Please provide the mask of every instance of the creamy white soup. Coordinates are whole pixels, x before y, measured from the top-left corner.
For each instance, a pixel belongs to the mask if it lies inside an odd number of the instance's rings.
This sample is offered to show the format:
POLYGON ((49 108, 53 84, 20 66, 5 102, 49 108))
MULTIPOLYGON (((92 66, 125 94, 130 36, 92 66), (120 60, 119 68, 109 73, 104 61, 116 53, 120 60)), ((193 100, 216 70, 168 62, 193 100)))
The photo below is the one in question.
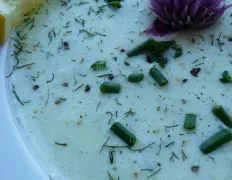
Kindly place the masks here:
POLYGON ((146 179, 165 180, 228 180, 232 178, 232 143, 228 143, 208 154, 204 155, 199 148, 204 141, 223 128, 227 128, 219 119, 212 114, 211 109, 216 105, 222 105, 232 117, 232 83, 223 84, 220 80, 223 72, 227 71, 232 74, 232 20, 231 15, 232 9, 228 9, 216 24, 207 29, 198 31, 186 31, 176 34, 172 39, 183 48, 183 54, 178 58, 173 58, 173 50, 169 50, 164 54, 168 61, 165 68, 160 67, 156 62, 148 63, 144 55, 128 58, 126 53, 149 38, 143 31, 152 24, 155 17, 149 10, 149 0, 125 0, 121 2, 122 7, 115 10, 107 6, 103 0, 95 1, 86 0, 82 1, 49 1, 31 18, 17 29, 12 43, 10 64, 18 63, 13 70, 9 69, 8 79, 12 93, 11 103, 16 107, 15 116, 17 121, 29 138, 35 153, 39 154, 45 164, 53 168, 53 172, 47 172, 50 179, 73 180, 142 180, 146 179), (137 138, 136 144, 131 148, 109 129, 115 122, 119 122, 137 138), (154 66, 168 79, 169 83, 165 86, 160 87, 149 74, 150 69, 154 66), (115 94, 101 93, 100 87, 103 82, 120 83, 121 91, 115 94), (184 129, 185 115, 189 113, 194 113, 196 117, 196 128, 191 131, 184 129), (139 83, 132 83, 127 80, 127 76, 133 72, 144 73, 144 79, 139 83), (105 62, 106 69, 94 71, 91 65, 99 60, 105 62), (19 50, 22 45, 23 51, 19 50))

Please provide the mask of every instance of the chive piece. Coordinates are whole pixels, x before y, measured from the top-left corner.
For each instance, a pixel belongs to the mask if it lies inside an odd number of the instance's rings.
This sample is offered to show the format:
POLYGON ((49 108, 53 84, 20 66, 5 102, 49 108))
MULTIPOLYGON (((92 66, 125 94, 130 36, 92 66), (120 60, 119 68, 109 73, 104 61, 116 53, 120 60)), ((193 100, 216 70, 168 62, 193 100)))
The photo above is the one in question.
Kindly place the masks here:
POLYGON ((155 53, 147 53, 146 56, 146 61, 149 63, 151 63, 155 62, 158 57, 157 56, 155 53))
POLYGON ((220 80, 223 84, 224 83, 231 83, 232 81, 232 77, 228 71, 224 71, 222 74, 222 78, 221 76, 220 80))
POLYGON ((175 44, 175 41, 162 41, 158 42, 151 38, 149 38, 149 39, 139 45, 133 49, 126 53, 129 58, 135 56, 146 53, 151 53, 160 54, 164 52, 168 49, 173 45, 175 44))
POLYGON ((127 53, 127 56, 130 57, 136 56, 140 54, 142 54, 146 52, 152 52, 153 50, 153 46, 154 40, 150 38, 144 42, 133 49, 127 53))
POLYGON ((166 78, 157 68, 153 67, 152 67, 149 72, 149 73, 152 77, 160 86, 164 86, 168 84, 168 80, 166 78))
POLYGON ((210 137, 200 145, 200 150, 205 154, 207 154, 215 150, 225 144, 231 140, 232 140, 232 133, 227 129, 223 129, 212 136, 210 137))
POLYGON ((100 87, 100 91, 103 93, 119 93, 121 90, 121 85, 119 83, 107 82, 103 82, 100 87))
POLYGON ((121 8, 121 4, 120 1, 113 1, 109 3, 108 2, 108 6, 113 9, 120 9, 121 8))
POLYGON ((191 113, 187 114, 186 114, 185 118, 184 127, 186 130, 192 130, 196 128, 196 118, 197 116, 195 114, 191 113))
POLYGON ((174 56, 172 57, 177 58, 181 56, 182 56, 183 52, 183 51, 180 45, 176 44, 172 46, 172 48, 174 51, 174 56))
POLYGON ((161 66, 159 67, 165 68, 165 67, 168 62, 167 58, 163 57, 160 57, 156 59, 156 62, 161 66))
POLYGON ((122 140, 128 145, 131 147, 132 146, 136 143, 136 139, 135 135, 134 135, 124 127, 121 123, 117 122, 115 122, 111 127, 110 129, 122 140))
POLYGON ((150 63, 157 62, 160 66, 160 67, 164 68, 168 62, 167 58, 163 57, 162 55, 158 55, 154 53, 147 53, 146 55, 146 59, 148 63, 150 63))
POLYGON ((144 74, 143 73, 139 73, 133 72, 135 73, 131 73, 128 77, 128 81, 133 83, 137 83, 141 82, 144 78, 144 74))
POLYGON ((104 1, 108 3, 115 2, 116 1, 117 2, 121 2, 123 0, 106 0, 104 1))
POLYGON ((95 62, 91 65, 91 68, 94 70, 92 71, 96 71, 103 70, 107 68, 106 63, 106 62, 107 61, 99 60, 95 62))
POLYGON ((229 115, 225 110, 223 107, 224 106, 219 105, 218 106, 214 106, 212 109, 212 113, 217 117, 226 125, 231 128, 232 128, 232 119, 229 115))

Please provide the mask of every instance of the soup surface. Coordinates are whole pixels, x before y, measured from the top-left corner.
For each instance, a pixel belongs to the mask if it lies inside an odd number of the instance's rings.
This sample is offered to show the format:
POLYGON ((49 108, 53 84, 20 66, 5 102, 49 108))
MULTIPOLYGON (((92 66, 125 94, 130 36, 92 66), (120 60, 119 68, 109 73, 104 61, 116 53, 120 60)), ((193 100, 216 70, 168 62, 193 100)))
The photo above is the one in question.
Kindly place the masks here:
POLYGON ((17 121, 31 140, 31 145, 41 157, 47 165, 53 167, 54 171, 47 173, 51 179, 74 180, 104 180, 113 179, 128 180, 132 179, 187 180, 197 179, 202 180, 229 180, 232 176, 232 144, 228 143, 219 149, 208 155, 203 155, 199 149, 199 145, 206 139, 223 128, 224 124, 211 113, 211 108, 215 105, 223 105, 230 115, 232 102, 232 84, 224 84, 219 81, 222 73, 226 70, 232 73, 231 35, 232 29, 231 9, 229 9, 215 25, 206 30, 183 32, 176 35, 174 39, 183 48, 183 56, 174 59, 172 49, 165 54, 168 59, 168 63, 165 68, 160 68, 158 64, 148 64, 144 55, 128 59, 125 53, 148 38, 143 32, 151 24, 155 17, 150 13, 148 0, 124 0, 120 9, 114 10, 105 5, 103 1, 71 1, 50 1, 34 16, 18 28, 14 38, 17 42, 12 40, 12 55, 10 61, 13 65, 19 60, 13 71, 8 76, 13 98, 11 102, 16 108, 15 114, 17 121), (120 122, 137 137, 138 141, 133 149, 129 149, 123 141, 110 131, 110 127, 115 122, 120 122), (159 87, 149 74, 149 70, 154 65, 164 74, 169 81, 167 86, 159 87), (99 87, 105 81, 120 83, 122 88, 119 94, 104 94, 100 92, 99 87), (186 131, 183 126, 186 113, 193 113, 197 114, 196 129, 192 131, 186 131), (126 77, 132 72, 140 72, 145 74, 144 80, 137 84, 128 82, 126 77), (94 72, 90 65, 99 60, 106 61, 107 69, 94 72), (194 68, 201 71, 195 76, 190 73, 194 68), (23 46, 23 51, 19 50, 19 46, 23 46))

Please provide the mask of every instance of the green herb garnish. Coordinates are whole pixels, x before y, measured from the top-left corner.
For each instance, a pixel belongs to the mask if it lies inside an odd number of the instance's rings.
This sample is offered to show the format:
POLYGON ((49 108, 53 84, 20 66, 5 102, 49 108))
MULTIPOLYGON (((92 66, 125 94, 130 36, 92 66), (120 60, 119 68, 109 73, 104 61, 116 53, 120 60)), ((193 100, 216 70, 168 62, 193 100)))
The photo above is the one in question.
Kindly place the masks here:
POLYGON ((183 51, 180 45, 176 44, 172 46, 172 48, 174 51, 174 56, 172 57, 176 58, 180 57, 183 53, 183 51))
POLYGON ((149 72, 149 73, 154 80, 161 86, 164 86, 168 84, 168 80, 166 78, 157 68, 153 67, 152 67, 149 72))
POLYGON ((110 129, 122 140, 128 145, 131 147, 132 146, 136 143, 136 139, 138 139, 133 134, 120 123, 119 122, 115 122, 111 127, 110 129))
POLYGON ((224 83, 232 83, 232 77, 228 71, 224 71, 222 74, 222 78, 221 76, 220 80, 223 84, 224 83))
POLYGON ((121 4, 120 1, 113 1, 109 3, 108 2, 108 6, 113 9, 120 9, 121 8, 121 4))
POLYGON ((225 110, 223 107, 224 106, 219 105, 218 106, 214 106, 212 109, 212 113, 217 117, 226 125, 231 128, 232 128, 232 119, 229 115, 225 110))
POLYGON ((105 70, 107 68, 106 61, 100 60, 95 62, 91 65, 91 68, 94 70, 92 71, 96 71, 105 70))
POLYGON ((150 53, 159 54, 163 53, 167 50, 174 45, 175 45, 175 41, 162 41, 158 42, 151 38, 149 38, 149 39, 139 45, 133 49, 128 52, 127 51, 127 56, 130 57, 137 56, 137 55, 150 53))
POLYGON ((200 145, 200 150, 205 154, 207 154, 215 150, 228 142, 232 140, 232 134, 229 129, 224 129, 220 131, 215 134, 209 138, 204 142, 200 145))
POLYGON ((103 82, 100 87, 100 91, 103 93, 119 93, 121 90, 121 85, 119 83, 107 82, 103 82))
POLYGON ((195 114, 191 113, 187 114, 186 114, 185 118, 184 127, 186 130, 192 130, 196 128, 196 118, 197 116, 195 114))
POLYGON ((141 82, 144 78, 144 74, 143 73, 139 73, 133 72, 135 73, 131 73, 128 77, 129 78, 127 78, 129 82, 136 83, 137 83, 141 82))

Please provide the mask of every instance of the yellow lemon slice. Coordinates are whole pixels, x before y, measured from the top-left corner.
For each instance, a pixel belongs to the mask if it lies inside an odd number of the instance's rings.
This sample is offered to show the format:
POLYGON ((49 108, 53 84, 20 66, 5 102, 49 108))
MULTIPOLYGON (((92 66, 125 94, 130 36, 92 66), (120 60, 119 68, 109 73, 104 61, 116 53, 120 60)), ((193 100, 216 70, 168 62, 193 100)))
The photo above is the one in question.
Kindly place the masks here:
POLYGON ((18 25, 23 19, 28 17, 29 15, 30 17, 32 11, 40 7, 45 1, 46 0, 0 0, 0 44, 3 44, 5 40, 8 36, 9 31, 14 27, 18 25))

